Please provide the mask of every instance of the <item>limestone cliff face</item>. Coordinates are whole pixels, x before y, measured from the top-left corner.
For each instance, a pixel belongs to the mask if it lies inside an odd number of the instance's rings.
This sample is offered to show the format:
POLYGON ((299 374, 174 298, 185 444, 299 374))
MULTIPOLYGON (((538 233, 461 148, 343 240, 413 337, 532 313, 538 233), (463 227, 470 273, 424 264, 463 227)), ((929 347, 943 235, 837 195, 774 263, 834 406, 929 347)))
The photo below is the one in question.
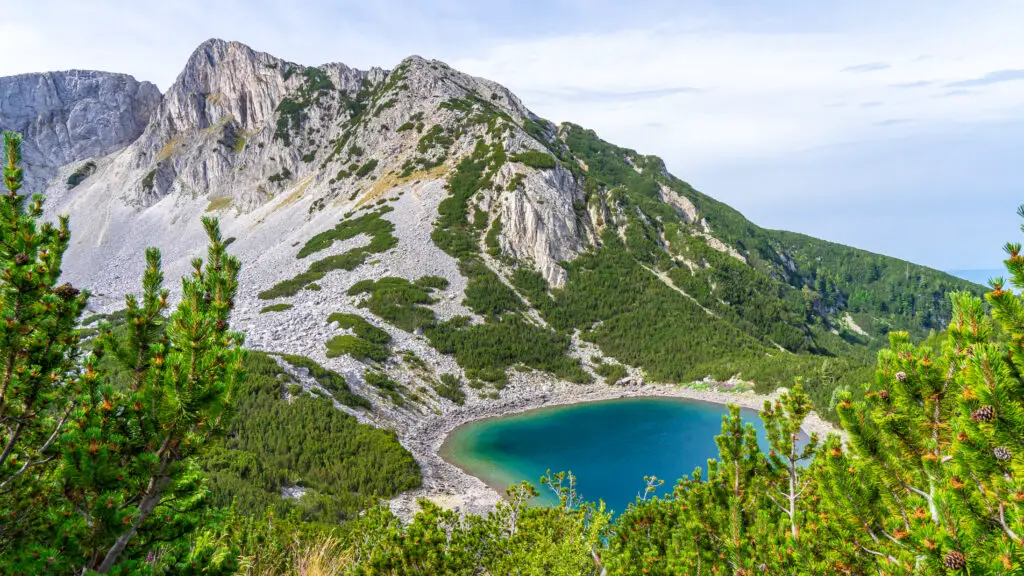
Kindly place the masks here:
MULTIPOLYGON (((153 215, 156 208, 171 223, 195 218, 195 206, 213 206, 237 215, 254 213, 284 195, 307 208, 306 222, 320 211, 347 212, 411 180, 443 184, 460 159, 471 154, 478 140, 498 140, 509 157, 526 150, 548 151, 522 127, 536 118, 513 93, 496 83, 459 72, 441 62, 411 55, 390 71, 374 68, 363 72, 335 62, 311 68, 286 61, 236 42, 211 39, 198 46, 163 97, 153 85, 122 75, 88 72, 34 74, 0 79, 0 127, 24 132, 29 181, 38 189, 48 186, 52 208, 68 205, 80 230, 101 243, 112 242, 122 224, 108 220, 115 213, 153 215), (64 190, 64 180, 87 159, 93 160, 88 177, 73 191, 64 190), (502 119, 502 135, 496 135, 495 124, 478 121, 482 112, 502 119), (376 164, 375 168, 354 175, 352 167, 376 164)), ((495 175, 495 183, 504 186, 517 179, 515 190, 484 191, 477 202, 501 222, 500 247, 506 255, 538 269, 553 286, 561 286, 566 278, 559 262, 573 259, 593 238, 592 225, 573 209, 583 195, 572 173, 563 168, 540 170, 511 161, 495 175)), ((153 231, 150 240, 182 241, 173 231, 153 231)), ((291 220, 288 228, 303 225, 291 220)))
POLYGON ((46 180, 54 175, 60 166, 107 154, 125 147, 140 136, 160 103, 161 95, 156 86, 148 82, 140 82, 128 75, 93 71, 73 70, 69 71, 26 74, 0 78, 0 129, 23 133, 27 190, 39 191, 46 180))
MULTIPOLYGON (((303 67, 254 50, 241 43, 212 39, 199 46, 190 57, 184 69, 170 88, 146 130, 130 150, 129 167, 141 171, 124 193, 124 202, 139 207, 148 206, 169 193, 239 198, 240 205, 250 210, 274 195, 262 185, 269 175, 293 168, 298 155, 287 147, 270 147, 279 105, 286 96, 296 91, 307 78, 303 67)), ((356 91, 367 74, 338 63, 321 67, 333 84, 343 91, 356 91)))

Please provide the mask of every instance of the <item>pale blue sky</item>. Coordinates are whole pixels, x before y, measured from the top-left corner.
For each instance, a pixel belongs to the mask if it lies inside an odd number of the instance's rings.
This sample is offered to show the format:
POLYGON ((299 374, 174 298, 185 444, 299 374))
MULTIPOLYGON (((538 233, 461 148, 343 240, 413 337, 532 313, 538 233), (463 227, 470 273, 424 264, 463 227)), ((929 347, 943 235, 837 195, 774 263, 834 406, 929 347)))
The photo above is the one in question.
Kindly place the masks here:
POLYGON ((158 3, 0 0, 0 34, 6 48, 0 55, 0 74, 75 68, 127 72, 167 89, 196 45, 212 36, 241 42, 304 65, 338 61, 361 68, 390 67, 411 53, 441 59, 460 69, 507 84, 535 112, 554 121, 572 121, 594 129, 611 142, 663 157, 672 172, 709 194, 733 205, 759 225, 793 230, 947 269, 998 268, 1003 242, 1022 240, 1015 209, 1024 197, 1024 4, 1011 0, 802 1, 791 0, 647 1, 567 0, 544 1, 398 0, 348 2, 182 1, 158 3))

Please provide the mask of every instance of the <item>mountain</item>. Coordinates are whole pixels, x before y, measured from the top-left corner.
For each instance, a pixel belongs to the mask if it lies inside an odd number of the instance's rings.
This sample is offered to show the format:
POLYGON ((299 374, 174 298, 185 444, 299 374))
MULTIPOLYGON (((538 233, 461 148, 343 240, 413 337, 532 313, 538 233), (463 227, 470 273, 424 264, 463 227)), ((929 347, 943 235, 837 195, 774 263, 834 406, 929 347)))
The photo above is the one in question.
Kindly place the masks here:
POLYGON ((766 230, 668 172, 662 159, 610 144, 582 126, 551 123, 531 113, 513 93, 493 82, 461 73, 441 62, 412 55, 391 69, 360 70, 336 63, 313 67, 288 62, 237 43, 211 39, 198 47, 166 94, 128 76, 95 72, 33 74, 0 79, 0 127, 26 133, 26 164, 36 163, 32 191, 45 193, 47 215, 69 214, 73 233, 63 272, 68 282, 94 290, 93 306, 102 313, 123 307, 123 293, 138 291, 145 245, 161 247, 168 279, 184 274, 205 243, 199 217, 215 214, 244 264, 234 321, 253 349, 308 357, 341 374, 354 392, 371 399, 373 406, 342 406, 362 420, 406 430, 431 412, 449 412, 464 395, 468 404, 486 403, 520 386, 539 386, 553 379, 583 383, 633 374, 658 383, 742 377, 767 390, 803 374, 816 405, 824 414, 836 386, 856 387, 890 330, 908 330, 917 339, 946 326, 951 312, 947 294, 955 289, 981 293, 981 286, 922 266, 789 232, 766 230))
POLYGON ((129 75, 90 71, 72 71, 28 74, 0 78, 0 124, 4 129, 17 131, 25 135, 24 153, 27 186, 38 188, 62 166, 122 149, 139 137, 159 103, 162 96, 156 86, 148 82, 138 82, 129 75))

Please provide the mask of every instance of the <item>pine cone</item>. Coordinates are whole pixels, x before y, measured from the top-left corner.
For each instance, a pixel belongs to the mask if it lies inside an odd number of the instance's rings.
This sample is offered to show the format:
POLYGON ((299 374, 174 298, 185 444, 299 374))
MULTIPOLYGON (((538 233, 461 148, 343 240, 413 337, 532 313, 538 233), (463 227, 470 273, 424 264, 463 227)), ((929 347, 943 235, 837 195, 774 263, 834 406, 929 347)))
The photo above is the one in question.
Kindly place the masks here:
POLYGON ((888 401, 889 397, 889 392, 886 390, 880 390, 878 394, 879 398, 884 401, 888 401))
POLYGON ((226 329, 228 325, 226 321, 222 320, 218 320, 215 325, 215 326, 218 331, 222 331, 226 329))
POLYGON ((1000 446, 1001 447, 997 447, 993 450, 993 454, 997 460, 1004 461, 1009 460, 1012 456, 1012 454, 1008 448, 1000 446))
POLYGON ((896 379, 901 382, 905 381, 907 377, 906 373, 902 371, 900 371, 895 374, 896 379))
POLYGON ((954 570, 958 570, 963 569, 966 565, 966 556, 961 552, 956 550, 952 550, 947 553, 944 560, 944 564, 947 569, 954 570))
POLYGON ((72 286, 68 282, 53 289, 53 293, 65 301, 70 301, 76 298, 80 293, 80 291, 72 286))
POLYGON ((984 406, 974 411, 971 415, 971 419, 975 422, 989 422, 993 420, 995 416, 995 411, 994 407, 989 405, 990 406, 984 406))
POLYGON ((14 259, 16 264, 23 265, 28 264, 29 260, 28 256, 24 253, 18 253, 14 259))

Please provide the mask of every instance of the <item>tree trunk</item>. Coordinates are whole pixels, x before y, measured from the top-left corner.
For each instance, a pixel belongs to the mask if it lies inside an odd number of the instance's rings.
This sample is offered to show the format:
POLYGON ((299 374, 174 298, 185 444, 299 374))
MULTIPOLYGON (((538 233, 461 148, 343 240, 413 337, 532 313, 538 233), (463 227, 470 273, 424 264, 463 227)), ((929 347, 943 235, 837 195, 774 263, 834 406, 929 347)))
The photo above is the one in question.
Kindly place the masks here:
POLYGON ((162 474, 167 463, 161 466, 159 474, 152 477, 145 494, 139 505, 139 514, 132 523, 129 529, 118 538, 108 552, 103 561, 97 570, 98 574, 106 574, 115 564, 119 555, 135 535, 138 529, 149 516, 158 504, 163 492, 171 478, 162 474))

